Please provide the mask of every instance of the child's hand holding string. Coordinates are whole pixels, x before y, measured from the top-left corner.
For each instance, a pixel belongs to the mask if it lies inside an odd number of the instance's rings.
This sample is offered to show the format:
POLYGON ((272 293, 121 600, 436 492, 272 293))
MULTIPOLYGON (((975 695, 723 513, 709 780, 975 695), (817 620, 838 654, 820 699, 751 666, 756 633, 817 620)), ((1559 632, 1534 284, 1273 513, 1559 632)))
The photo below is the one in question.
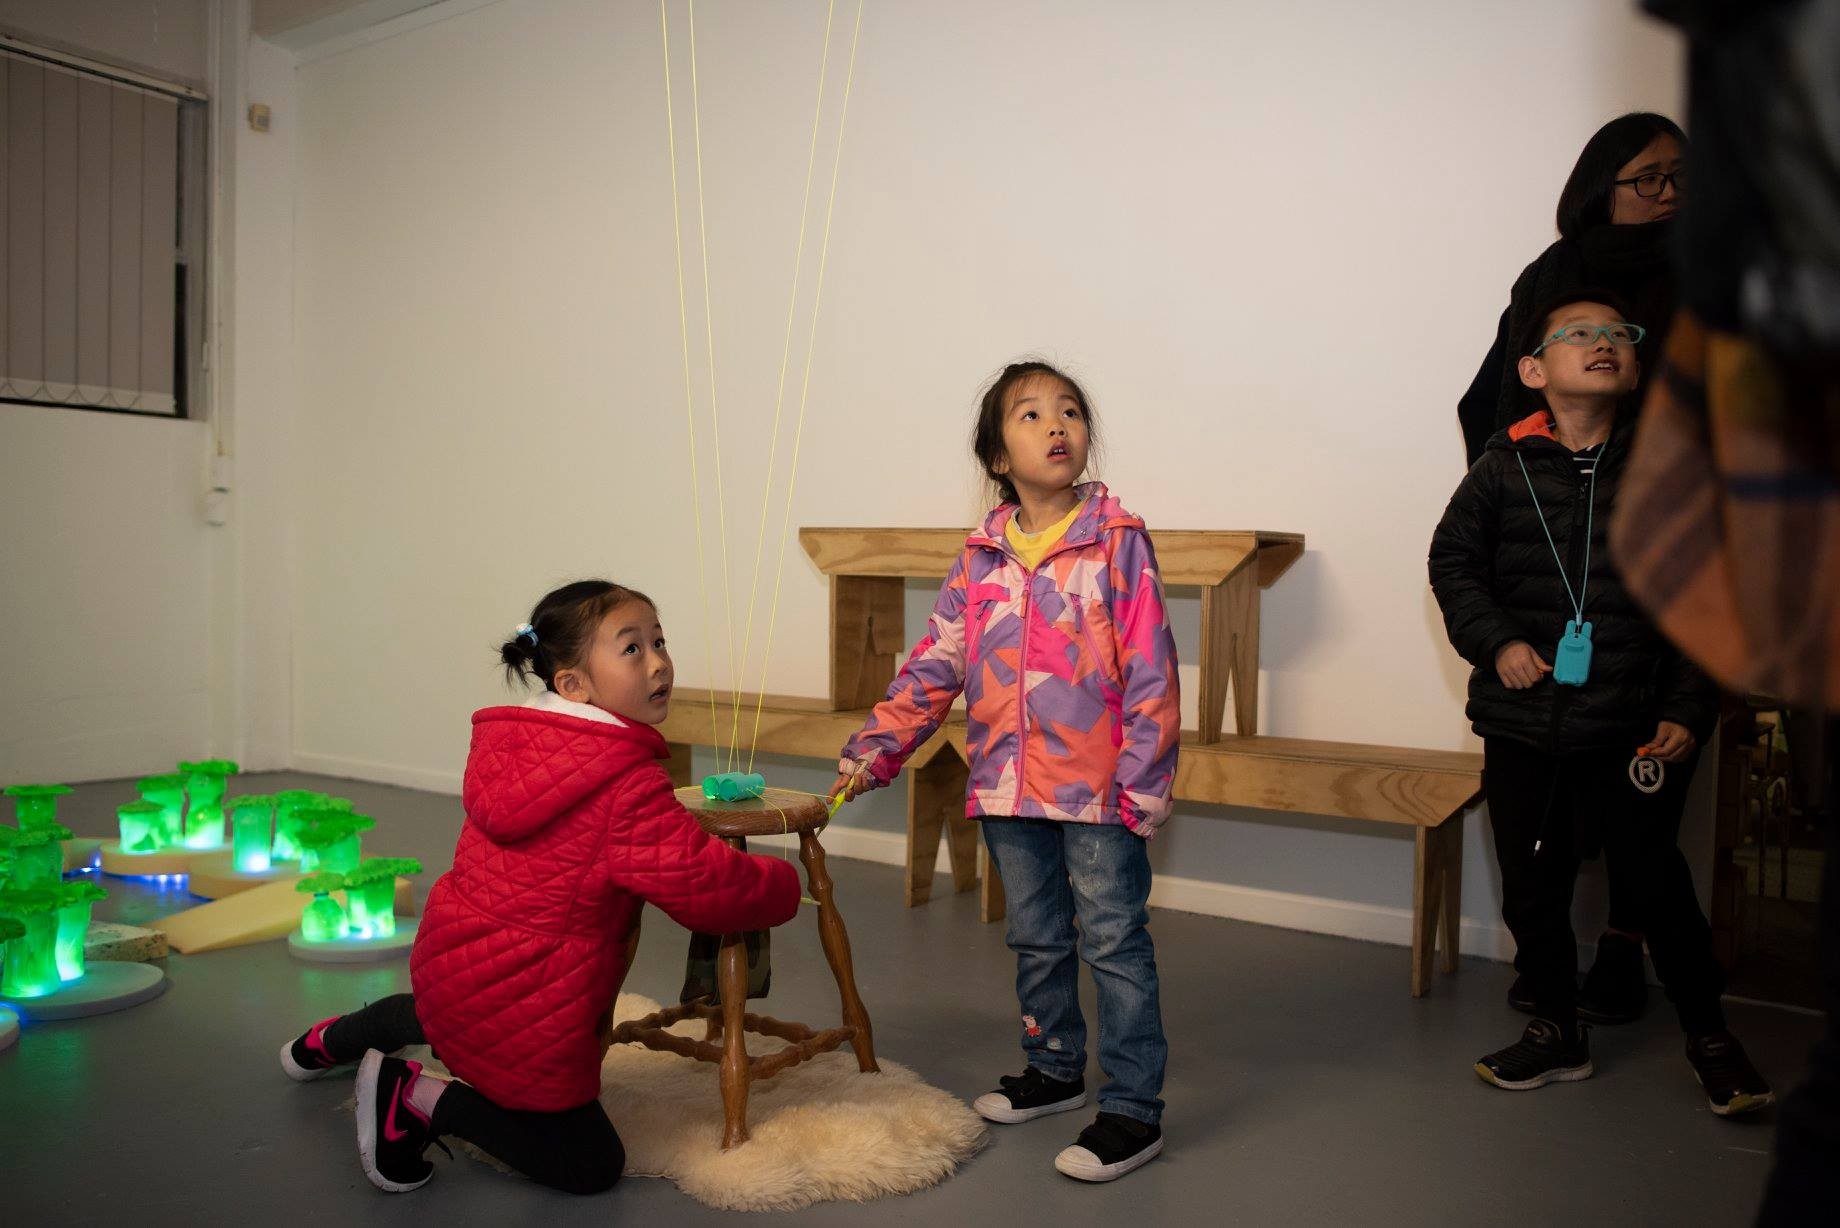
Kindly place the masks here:
POLYGON ((872 782, 866 769, 859 769, 853 773, 840 773, 836 780, 827 792, 827 799, 835 799, 841 795, 844 802, 852 801, 870 791, 872 782))

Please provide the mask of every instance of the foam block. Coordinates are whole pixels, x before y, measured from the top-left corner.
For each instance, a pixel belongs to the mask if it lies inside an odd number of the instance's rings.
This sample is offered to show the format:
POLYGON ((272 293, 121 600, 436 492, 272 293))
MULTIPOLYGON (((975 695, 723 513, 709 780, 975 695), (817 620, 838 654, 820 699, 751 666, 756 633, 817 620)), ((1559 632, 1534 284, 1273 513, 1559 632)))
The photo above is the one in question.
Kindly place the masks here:
MULTIPOLYGON (((155 921, 151 926, 165 934, 172 949, 185 955, 284 938, 299 927, 303 911, 311 897, 296 890, 293 882, 285 881, 255 887, 155 921)), ((415 916, 416 907, 413 889, 407 878, 396 879, 396 911, 399 916, 415 916)))
POLYGON ((169 944, 165 935, 156 931, 120 923, 92 921, 85 940, 85 963, 106 962, 148 962, 166 958, 169 953, 169 944))

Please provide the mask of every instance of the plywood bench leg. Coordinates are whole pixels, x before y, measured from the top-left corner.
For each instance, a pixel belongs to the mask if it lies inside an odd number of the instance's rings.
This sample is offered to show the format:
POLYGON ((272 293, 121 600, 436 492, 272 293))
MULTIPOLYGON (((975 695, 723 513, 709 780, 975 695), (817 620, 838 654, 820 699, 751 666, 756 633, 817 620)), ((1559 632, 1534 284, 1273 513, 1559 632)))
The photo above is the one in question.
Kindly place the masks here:
POLYGON ((831 576, 831 623, 830 700, 834 711, 871 706, 881 700, 895 676, 899 657, 905 647, 905 585, 900 577, 831 576))
POLYGON ((1236 733, 1247 736, 1257 734, 1260 602, 1257 565, 1250 559, 1222 583, 1202 589, 1199 718, 1201 743, 1218 743, 1223 731, 1227 693, 1232 690, 1236 733))
POLYGON ((980 898, 980 919, 987 924, 1002 920, 1006 912, 1006 894, 994 858, 990 855, 987 844, 980 841, 978 853, 982 876, 982 888, 980 898))
POLYGON ((949 827, 955 818, 962 820, 965 803, 966 769, 954 750, 942 748, 925 763, 911 771, 908 791, 905 902, 909 908, 928 902, 941 834, 947 832, 952 846, 955 880, 958 876, 960 835, 949 827))
POLYGON ((1431 980, 1439 900, 1440 866, 1434 828, 1416 827, 1416 839, 1412 908, 1411 995, 1421 998, 1427 991, 1431 980))
POLYGON ((669 758, 667 765, 667 772, 674 787, 686 787, 693 783, 692 758, 693 747, 689 744, 681 743, 667 743, 669 758))
POLYGON ((1461 885, 1464 815, 1459 811, 1436 829, 1441 850, 1440 908, 1442 953, 1441 970, 1447 974, 1454 974, 1459 966, 1461 915, 1461 885))

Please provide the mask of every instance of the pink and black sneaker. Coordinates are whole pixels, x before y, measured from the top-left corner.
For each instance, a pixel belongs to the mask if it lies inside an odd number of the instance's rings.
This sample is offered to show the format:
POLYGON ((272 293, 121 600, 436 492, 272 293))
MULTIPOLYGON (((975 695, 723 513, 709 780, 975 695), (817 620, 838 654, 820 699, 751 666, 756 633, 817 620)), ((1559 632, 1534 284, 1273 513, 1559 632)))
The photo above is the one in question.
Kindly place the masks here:
POLYGON ((421 1063, 389 1057, 370 1049, 360 1063, 356 1083, 357 1098, 356 1115, 358 1142, 362 1167, 373 1184, 387 1193, 409 1192, 425 1184, 433 1176, 434 1166, 423 1154, 431 1142, 439 1145, 429 1117, 414 1106, 409 1095, 422 1069, 421 1063))
POLYGON ((351 1065, 351 1060, 342 1061, 334 1057, 326 1045, 324 1034, 329 1025, 343 1016, 334 1016, 316 1023, 300 1036, 284 1044, 280 1050, 280 1064, 288 1077, 298 1082, 312 1081, 321 1078, 342 1066, 351 1065))

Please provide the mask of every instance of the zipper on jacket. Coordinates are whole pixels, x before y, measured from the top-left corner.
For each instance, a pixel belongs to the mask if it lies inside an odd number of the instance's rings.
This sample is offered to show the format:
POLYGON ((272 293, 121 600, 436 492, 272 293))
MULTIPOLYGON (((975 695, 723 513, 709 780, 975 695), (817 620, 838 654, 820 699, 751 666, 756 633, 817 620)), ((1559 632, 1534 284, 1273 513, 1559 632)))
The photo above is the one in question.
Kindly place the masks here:
POLYGON ((1036 573, 1035 569, 1026 569, 1025 574, 1025 585, 1022 609, 1022 631, 1017 684, 1019 713, 1021 732, 1017 754, 1017 817, 1021 817, 1026 769, 1027 748, 1030 735, 1030 723, 1026 687, 1027 658, 1033 585, 1036 573))

